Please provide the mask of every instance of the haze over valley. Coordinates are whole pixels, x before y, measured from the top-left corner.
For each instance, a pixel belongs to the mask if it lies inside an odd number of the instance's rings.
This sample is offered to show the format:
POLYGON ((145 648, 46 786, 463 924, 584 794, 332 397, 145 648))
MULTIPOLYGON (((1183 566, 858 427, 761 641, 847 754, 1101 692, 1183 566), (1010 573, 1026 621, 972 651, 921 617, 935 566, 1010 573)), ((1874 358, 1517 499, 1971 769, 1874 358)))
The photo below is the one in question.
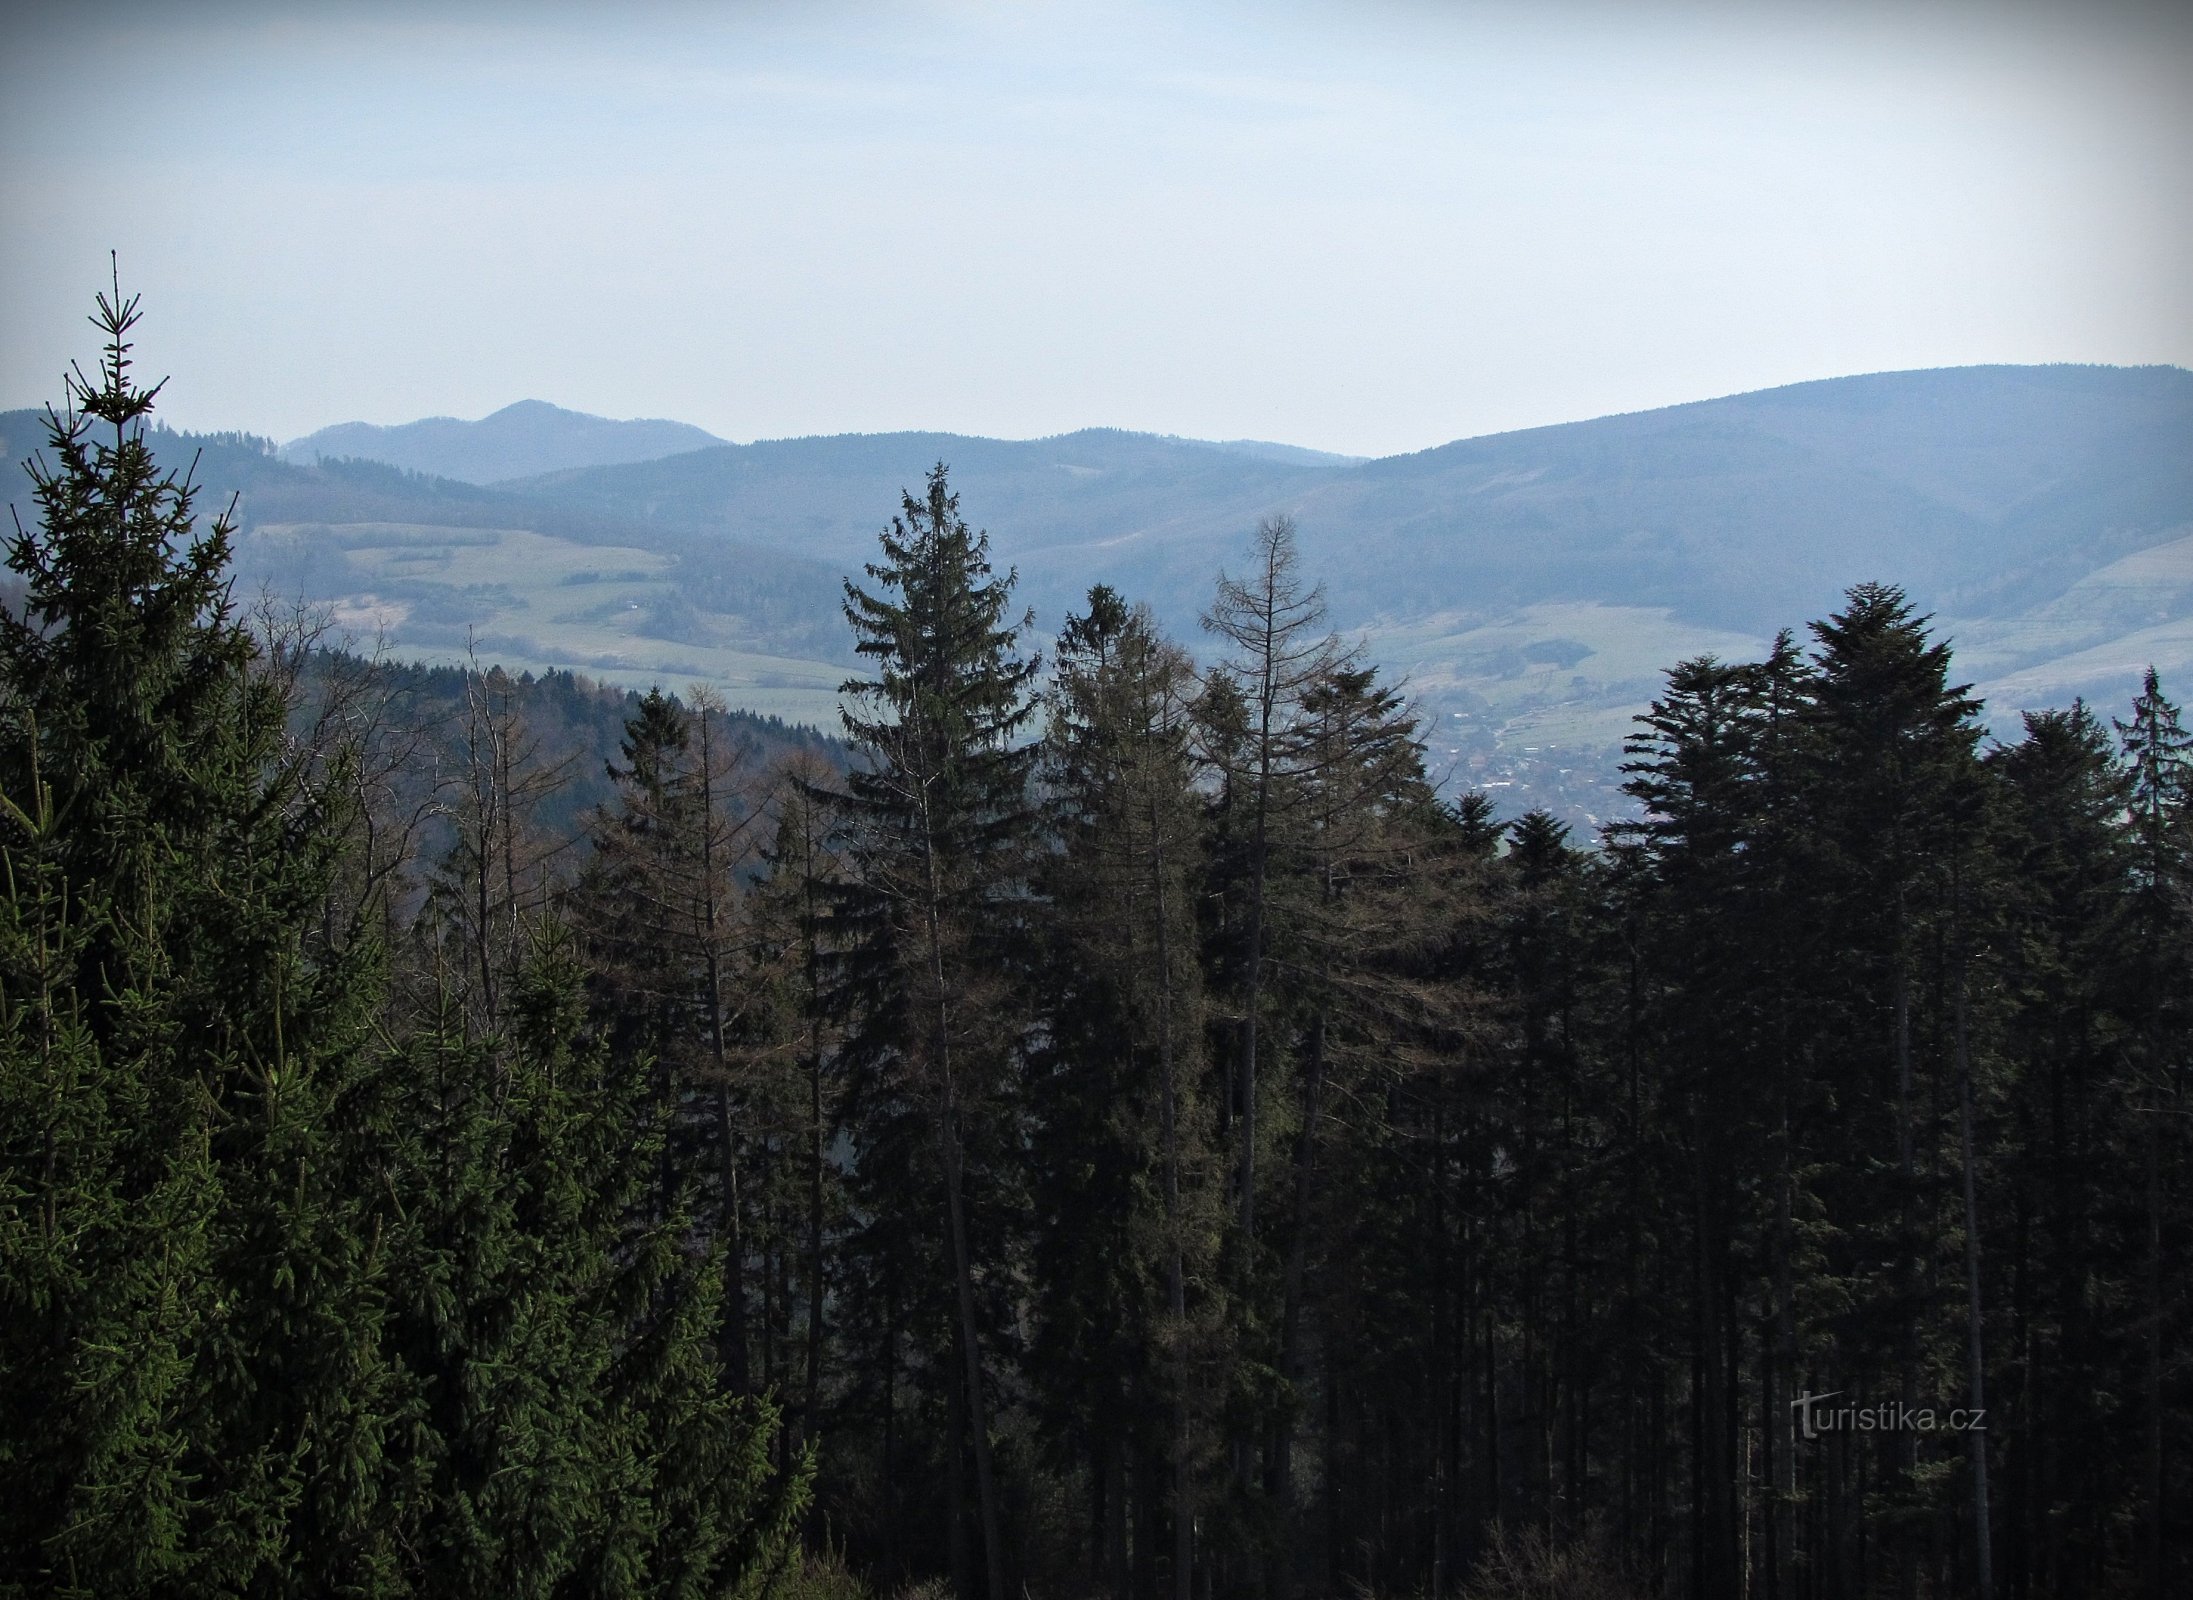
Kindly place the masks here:
MULTIPOLYGON (((526 401, 472 423, 439 418, 392 429, 340 424, 282 446, 196 439, 208 494, 238 493, 240 583, 327 606, 340 629, 401 659, 501 661, 515 671, 565 667, 629 686, 715 682, 736 705, 835 730, 837 687, 852 671, 839 602, 904 490, 940 459, 1045 638, 1096 581, 1149 601, 1172 634, 1201 650, 1198 615, 1262 515, 1295 517, 1307 568, 1326 585, 1335 624, 1408 684, 1431 720, 1434 763, 1454 786, 1488 786, 1508 813, 1542 802, 1587 826, 1617 811, 1619 743, 1674 661, 1707 652, 1738 660, 1763 654, 1775 631, 1826 614, 1851 582, 1899 582, 1936 618, 2002 731, 2025 709, 2088 700, 2121 705, 2151 662, 2171 678, 2193 667, 2193 374, 2176 367, 1998 366, 1848 377, 1479 439, 1374 461, 1250 441, 1214 443, 1102 428, 1017 442, 926 432, 729 443, 672 421, 617 423, 526 401)), ((0 416, 11 463, 36 446, 35 412, 0 416)))

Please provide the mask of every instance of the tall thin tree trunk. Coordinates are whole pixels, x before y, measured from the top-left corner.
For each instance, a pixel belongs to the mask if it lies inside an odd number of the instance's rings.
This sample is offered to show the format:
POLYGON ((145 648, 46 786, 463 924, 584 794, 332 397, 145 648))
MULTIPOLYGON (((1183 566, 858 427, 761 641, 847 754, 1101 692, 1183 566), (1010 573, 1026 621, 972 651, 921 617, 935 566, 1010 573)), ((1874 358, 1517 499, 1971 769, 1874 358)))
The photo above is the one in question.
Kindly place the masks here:
POLYGON ((954 1592, 962 1600, 971 1600, 975 1592, 966 1511, 965 1479, 969 1429, 965 1371, 963 1366, 948 1370, 946 1377, 948 1420, 946 1448, 946 1490, 949 1563, 954 1592))
MULTIPOLYGON (((1957 979, 1954 1020, 1954 1044, 1960 1084, 1960 1112, 1967 1299, 1967 1321, 1970 1403, 1984 1423, 1986 1406, 1974 1120, 1974 1094, 1968 1037, 1968 963, 1959 883, 1953 881, 1953 907, 1957 915, 1957 979)), ((1994 1600, 1988 1465, 1988 1435, 1982 1425, 1967 1432, 1972 1467, 1976 1592, 1980 1600, 1994 1600)))
POLYGON ((1426 1255, 1432 1264, 1432 1324, 1428 1346, 1432 1383, 1432 1412, 1430 1527, 1431 1544, 1428 1600, 1442 1600, 1447 1562, 1448 1441, 1451 1423, 1451 1373, 1447 1359, 1452 1317, 1449 1290, 1454 1277, 1446 1253, 1447 1217, 1444 1096, 1433 1095, 1428 1182, 1432 1216, 1426 1255))
POLYGON ((1771 1476, 1770 1600, 1779 1600, 1790 1591, 1798 1538, 1796 1455, 1791 1401, 1798 1389, 1794 1275, 1794 1171, 1789 998, 1782 986, 1787 968, 1778 949, 1776 964, 1778 994, 1776 1010, 1777 1044, 1778 1158, 1774 1252, 1774 1358, 1768 1366, 1780 1375, 1781 1387, 1771 1395, 1770 1413, 1761 1424, 1779 1443, 1771 1476))
MULTIPOLYGON (((1325 1017, 1321 1011, 1312 1020, 1304 1088, 1303 1123, 1298 1135, 1294 1166, 1293 1225, 1285 1277, 1279 1365, 1282 1378, 1299 1390, 1301 1382, 1300 1329, 1317 1136, 1325 1074, 1325 1017)), ((1279 1424, 1272 1466, 1272 1491, 1280 1513, 1280 1525, 1287 1528, 1293 1499, 1292 1462, 1294 1431, 1291 1410, 1279 1424)), ((1283 1559, 1276 1589, 1283 1596, 1292 1592, 1292 1562, 1283 1559)))
MULTIPOLYGON (((1896 891, 1893 956, 1893 1010, 1894 1048, 1898 1079, 1898 1144, 1900 1200, 1898 1218, 1897 1291, 1900 1301, 1900 1398, 1907 1412, 1918 1408, 1920 1359, 1917 1308, 1919 1292, 1919 1265, 1915 1242, 1916 1174, 1911 1100, 1913 1071, 1910 1029, 1910 984, 1907 954, 1905 887, 1899 880, 1896 891)), ((1899 1594, 1908 1600, 1915 1596, 1918 1578, 1916 1555, 1909 1538, 1899 1536, 1893 1541, 1899 1594)), ((1908 1492, 1917 1475, 1918 1437, 1914 1431, 1897 1436, 1893 1449, 1908 1492)))
POLYGON ((1238 1207, 1242 1280, 1245 1287, 1254 1260, 1257 1085, 1266 858, 1264 801, 1260 786, 1255 835, 1252 849, 1244 1006, 1238 1088, 1238 1207))
POLYGON ((1173 973, 1162 820, 1155 789, 1150 793, 1151 865, 1158 963, 1158 1031, 1167 1236, 1168 1309, 1173 1327, 1172 1438, 1173 1600, 1191 1600, 1195 1529, 1188 1412, 1188 1371, 1183 1222, 1181 1213, 1178 1084, 1173 1012, 1173 973))
MULTIPOLYGON (((2148 1507, 2142 1550, 2145 1586, 2153 1600, 2163 1596, 2163 1538, 2166 1484, 2163 1428, 2162 1347, 2163 1309, 2161 1140, 2168 1110, 2161 1104, 2169 1073, 2164 1058, 2162 1031, 2162 995, 2151 967, 2147 1000, 2145 1065, 2154 1078, 2146 1121, 2147 1290, 2145 1356, 2146 1460, 2144 1464, 2148 1507)), ((2138 769, 2145 774, 2142 834, 2151 911, 2146 935, 2150 962, 2160 960, 2167 949, 2168 918, 2163 906, 2170 878, 2167 833, 2165 749, 2152 722, 2136 758, 2138 769)), ((2160 701, 2160 693, 2152 665, 2145 681, 2145 696, 2160 701)))
MULTIPOLYGON (((1241 1127, 1240 1136, 1239 1209, 1244 1287, 1254 1260, 1257 1056, 1259 1040, 1263 941, 1272 771, 1272 738, 1278 690, 1276 652, 1278 648, 1276 616, 1267 603, 1258 691, 1257 783, 1250 869, 1250 894, 1244 1027, 1240 1077, 1241 1127)), ((1266 600, 1272 592, 1272 575, 1267 567, 1266 600)))
POLYGON ((492 717, 485 704, 485 683, 475 668, 467 680, 467 745, 476 812, 477 858, 473 885, 481 1016, 488 1031, 494 1030, 497 1014, 496 974, 493 953, 492 874, 497 848, 496 831, 500 797, 497 781, 498 767, 493 754, 492 717))
POLYGON ((733 1114, 722 973, 722 919, 716 871, 716 823, 712 734, 709 714, 705 703, 699 712, 700 762, 701 925, 708 1020, 715 1073, 721 1193, 721 1226, 726 1243, 724 1350, 734 1390, 743 1394, 751 1388, 744 1285, 744 1243, 741 1222, 737 1131, 733 1114))
MULTIPOLYGON (((1237 1085, 1238 1117, 1238 1232, 1237 1283, 1245 1304, 1252 1303, 1251 1285, 1255 1274, 1257 1102, 1270 784, 1272 767, 1271 734, 1275 705, 1274 629, 1267 612, 1262 677, 1259 686, 1258 768, 1251 847, 1244 1006, 1237 1085)), ((1251 1488, 1254 1448, 1247 1425, 1232 1440, 1234 1475, 1242 1492, 1251 1488)))
POLYGON ((938 1121, 946 1173, 948 1221, 965 1376, 967 1425, 974 1456, 988 1591, 992 1600, 1005 1600, 1002 1542, 987 1424, 980 1354, 976 1342, 977 1321, 972 1287, 970 1255, 964 1212, 961 1148, 956 1113, 948 1110, 938 1121))
POLYGON ((2164 1116, 2159 1106, 2148 1117, 2146 1158, 2147 1244, 2147 1323, 2145 1344, 2146 1462, 2148 1513, 2143 1550, 2146 1585, 2151 1600, 2161 1600, 2165 1593, 2162 1557, 2165 1510, 2165 1467, 2163 1426, 2162 1355, 2163 1298, 2161 1145, 2164 1116))
POLYGON ((1721 1541, 1717 1515, 1723 1494, 1716 1466, 1720 1433, 1719 1404, 1720 1387, 1715 1370, 1719 1339, 1714 1325, 1715 1295, 1712 1279, 1707 1208, 1706 1156, 1699 1126, 1700 1118, 1695 1103, 1692 1109, 1693 1171, 1693 1314, 1690 1412, 1692 1491, 1690 1588, 1695 1600, 1717 1600, 1722 1593, 1720 1562, 1721 1541))
POLYGON ((899 1492, 897 1486, 897 1453, 896 1358, 899 1307, 896 1284, 887 1265, 884 1282, 884 1325, 881 1355, 881 1383, 883 1403, 882 1476, 885 1569, 894 1581, 900 1576, 899 1492))
POLYGON ((817 1437, 824 1330, 824 1173, 828 1131, 824 1113, 821 954, 818 941, 817 854, 812 800, 802 797, 800 814, 799 857, 801 908, 800 930, 803 983, 803 1009, 806 1019, 805 1060, 808 1093, 807 1206, 804 1268, 808 1293, 803 1396, 800 1435, 803 1442, 811 1442, 817 1437))
POLYGON ((806 1270, 808 1293, 802 1432, 802 1442, 813 1441, 818 1430, 819 1394, 824 1329, 823 1224, 825 1132, 822 1099, 822 1066, 819 1028, 811 1021, 808 1041, 809 1095, 808 1204, 806 1254, 806 1270))
MULTIPOLYGON (((501 862, 504 879, 505 913, 509 929, 505 957, 507 969, 514 971, 518 961, 519 903, 515 882, 515 795, 509 734, 504 724, 497 723, 495 741, 497 788, 504 820, 501 838, 501 862)), ((508 714, 508 693, 504 697, 504 715, 508 714)))
POLYGON ((964 1202, 962 1144, 952 1060, 948 1000, 942 947, 941 892, 933 838, 924 815, 923 842, 926 877, 926 921, 934 999, 932 1052, 939 1079, 940 1094, 937 1127, 946 1184, 948 1233, 965 1372, 967 1423, 975 1461, 989 1600, 1006 1600, 1002 1536, 990 1447, 964 1202))
POLYGON ((744 1283, 744 1245, 739 1196, 739 1176, 730 1088, 729 1083, 718 1079, 715 1098, 718 1122, 722 1218, 725 1242, 723 1352, 730 1383, 735 1393, 745 1394, 751 1391, 744 1283))

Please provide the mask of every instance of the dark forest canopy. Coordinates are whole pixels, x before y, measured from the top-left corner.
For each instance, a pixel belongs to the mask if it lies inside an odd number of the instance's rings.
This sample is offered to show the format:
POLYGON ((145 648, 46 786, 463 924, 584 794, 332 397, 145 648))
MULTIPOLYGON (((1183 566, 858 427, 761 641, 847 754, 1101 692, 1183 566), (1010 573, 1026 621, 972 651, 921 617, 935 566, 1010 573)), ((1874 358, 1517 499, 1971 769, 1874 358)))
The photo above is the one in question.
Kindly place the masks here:
POLYGON ((893 520, 844 606, 859 661, 841 746, 689 696, 358 661, 233 607, 227 529, 151 457, 119 299, 101 302, 106 359, 52 425, 0 656, 0 1593, 1209 1597, 2179 1594, 2193 1585, 2193 1409, 2185 1273, 2193 1212, 2193 741, 2154 675, 2131 706, 2032 713, 2016 741, 1989 740, 1949 653, 1897 588, 1870 583, 1760 661, 1678 663, 1628 745, 1637 820, 1587 842, 1541 811, 1506 824, 1428 781, 1420 721, 1380 667, 1333 635, 1285 519, 1265 520, 1207 601, 1208 670, 1131 598, 1098 585, 1053 641, 1036 641, 940 465, 893 520))

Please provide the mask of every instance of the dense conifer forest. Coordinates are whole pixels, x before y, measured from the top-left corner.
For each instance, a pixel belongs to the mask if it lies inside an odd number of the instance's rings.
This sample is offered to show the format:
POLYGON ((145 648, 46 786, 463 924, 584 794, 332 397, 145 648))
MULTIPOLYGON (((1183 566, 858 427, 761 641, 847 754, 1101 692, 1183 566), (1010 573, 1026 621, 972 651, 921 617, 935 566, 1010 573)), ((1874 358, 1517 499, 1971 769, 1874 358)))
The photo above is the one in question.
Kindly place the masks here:
POLYGON ((107 351, 56 419, 7 563, 19 587, 0 623, 0 1588, 21 1595, 1109 1596, 1119 1600, 1311 1600, 1324 1596, 2170 1596, 2193 1588, 2193 1383, 2185 1297, 2193 1201, 2193 737, 2153 673, 2132 705, 2030 713, 2015 743, 1988 740, 1946 645, 1896 587, 1869 583, 1758 662, 1679 662, 1628 746, 1635 820, 1594 839, 1436 787, 1405 689, 1331 631, 1285 518, 1260 525, 1208 597, 1204 661, 1105 586, 1040 642, 939 467, 900 507, 844 608, 863 664, 838 744, 685 697, 366 662, 326 650, 310 619, 245 614, 228 588, 229 527, 153 456, 120 298, 100 303, 107 351))

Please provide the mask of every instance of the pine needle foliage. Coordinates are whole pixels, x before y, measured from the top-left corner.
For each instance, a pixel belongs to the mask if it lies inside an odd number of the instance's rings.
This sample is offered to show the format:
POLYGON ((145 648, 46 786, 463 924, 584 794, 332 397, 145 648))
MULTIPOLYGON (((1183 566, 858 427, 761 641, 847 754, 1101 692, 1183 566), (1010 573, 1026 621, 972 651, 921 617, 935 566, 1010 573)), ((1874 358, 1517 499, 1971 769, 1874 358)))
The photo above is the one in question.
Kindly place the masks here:
POLYGON ((669 1114, 588 1030, 568 940, 551 917, 533 921, 493 1033, 447 989, 409 1016, 383 993, 378 908, 343 891, 348 755, 292 746, 287 688, 229 602, 229 517, 200 525, 190 482, 156 467, 144 431, 155 396, 129 373, 137 304, 115 292, 97 305, 105 352, 96 377, 75 376, 34 471, 38 516, 8 547, 26 594, 0 621, 0 1595, 715 1596, 758 1588, 781 1562, 806 1495, 807 1467, 773 1471, 774 1409, 730 1394, 717 1357, 721 1258, 694 1244, 688 1187, 653 1201, 669 1114))
POLYGON ((341 1180, 340 1109, 353 1084, 374 992, 371 942, 328 940, 319 915, 335 855, 331 792, 308 784, 284 737, 286 706, 228 598, 229 519, 199 526, 191 485, 153 462, 143 431, 156 394, 132 380, 128 350, 138 305, 117 292, 97 302, 105 353, 96 377, 72 376, 67 410, 48 416, 47 459, 33 464, 39 523, 15 531, 8 563, 27 583, 21 611, 0 619, 0 823, 8 899, 0 918, 0 1083, 6 1207, 0 1211, 0 1375, 10 1420, 0 1521, 6 1568, 28 1587, 101 1594, 235 1591, 279 1573, 331 1584, 370 1535, 379 1490, 370 1466, 387 1363, 375 1340, 381 1309, 361 1201, 341 1180))
POLYGON ((876 675, 844 685, 854 704, 843 720, 858 757, 844 793, 852 871, 836 895, 848 1056, 867 1141, 898 1153, 863 1170, 863 1182, 894 1181, 899 1194, 938 1193, 942 1240, 922 1227, 907 1235, 889 1200, 871 1191, 878 1248, 916 1278, 920 1256, 942 1244, 952 1349, 943 1362, 953 1418, 946 1462, 953 1483, 971 1456, 976 1494, 947 1493, 955 1572, 963 1595, 976 1594, 965 1511, 979 1523, 984 1581, 993 1600, 1008 1591, 988 1415, 991 1383, 985 1360, 984 1316, 974 1286, 983 1226, 972 1176, 1001 1177, 993 1159, 1008 1147, 1014 1009, 1005 978, 1016 966, 1014 931, 1023 919, 1035 817, 1028 788, 1035 746, 1018 740, 1037 710, 1031 686, 1040 664, 1016 649, 1022 626, 1009 612, 1014 576, 992 574, 986 534, 968 528, 941 462, 881 536, 882 560, 866 568, 880 593, 847 583, 845 610, 859 653, 876 675))

